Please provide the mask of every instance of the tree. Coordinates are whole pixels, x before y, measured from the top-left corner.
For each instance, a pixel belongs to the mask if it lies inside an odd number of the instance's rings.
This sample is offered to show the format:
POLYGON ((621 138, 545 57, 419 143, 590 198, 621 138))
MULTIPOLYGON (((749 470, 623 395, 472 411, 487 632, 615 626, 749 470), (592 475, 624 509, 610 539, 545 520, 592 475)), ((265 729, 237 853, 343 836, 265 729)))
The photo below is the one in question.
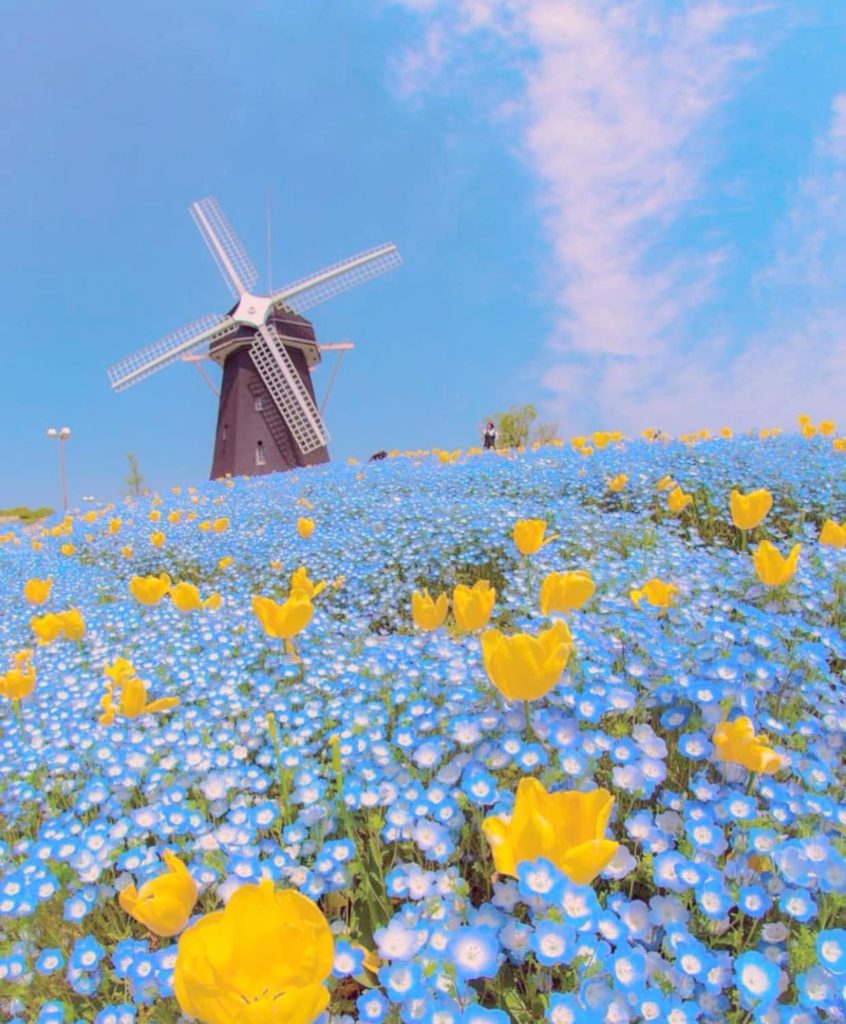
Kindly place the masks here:
POLYGON ((128 488, 129 497, 138 497, 147 493, 147 489, 139 467, 137 456, 133 453, 127 453, 127 458, 129 462, 129 472, 125 478, 125 482, 128 488))
POLYGON ((529 439, 531 427, 537 416, 537 412, 534 406, 530 404, 520 406, 512 406, 507 412, 496 414, 497 442, 498 446, 507 448, 525 445, 529 439))
POLYGON ((533 441, 538 443, 545 444, 557 439, 559 435, 559 431, 558 424, 552 421, 545 421, 537 424, 534 429, 533 434, 533 441))

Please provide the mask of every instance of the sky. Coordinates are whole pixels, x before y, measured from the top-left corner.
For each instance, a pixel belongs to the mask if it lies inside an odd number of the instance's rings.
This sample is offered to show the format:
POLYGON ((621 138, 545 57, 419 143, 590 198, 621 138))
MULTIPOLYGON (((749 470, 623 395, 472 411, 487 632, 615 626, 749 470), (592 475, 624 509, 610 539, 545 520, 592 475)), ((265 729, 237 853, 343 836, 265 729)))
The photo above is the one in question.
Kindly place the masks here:
MULTIPOLYGON (((59 505, 58 452, 46 428, 70 426, 65 452, 71 503, 120 498, 130 451, 153 488, 202 481, 210 469, 217 400, 191 365, 176 364, 118 395, 108 386, 106 367, 189 321, 230 308, 230 296, 187 211, 191 201, 214 194, 253 257, 265 291, 387 240, 400 246, 402 267, 310 311, 320 342, 352 339, 325 409, 333 460, 380 450, 474 445, 484 418, 527 401, 564 436, 597 430, 794 427, 797 414, 846 419, 846 6, 822 0, 772 2, 705 0, 267 0, 9 1, 0 42, 0 411, 0 505, 59 505)), ((313 379, 322 398, 335 357, 327 356, 313 379)))

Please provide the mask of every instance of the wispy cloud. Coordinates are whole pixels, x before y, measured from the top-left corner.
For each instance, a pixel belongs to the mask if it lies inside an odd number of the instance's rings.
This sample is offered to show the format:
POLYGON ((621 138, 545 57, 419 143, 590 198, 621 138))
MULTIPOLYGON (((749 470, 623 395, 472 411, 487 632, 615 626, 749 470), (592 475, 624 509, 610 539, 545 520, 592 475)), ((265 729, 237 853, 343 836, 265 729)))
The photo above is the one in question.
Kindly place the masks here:
POLYGON ((731 100, 767 50, 770 6, 707 0, 675 6, 633 0, 399 0, 422 14, 421 40, 398 60, 394 70, 398 87, 408 95, 455 86, 455 72, 480 61, 504 61, 520 69, 520 85, 490 115, 513 117, 521 154, 536 176, 540 208, 552 255, 547 285, 560 313, 549 341, 543 382, 553 395, 552 406, 628 427, 662 415, 668 430, 690 425, 695 413, 711 421, 716 414, 747 420, 751 409, 761 416, 779 409, 758 384, 762 367, 773 379, 772 393, 788 391, 791 379, 815 391, 808 367, 799 367, 803 338, 813 336, 821 345, 839 321, 836 308, 820 308, 819 292, 830 279, 832 248, 838 244, 831 224, 841 220, 844 189, 832 196, 846 153, 846 99, 836 98, 830 127, 817 146, 814 168, 800 186, 769 276, 784 281, 799 260, 814 294, 813 313, 777 334, 769 330, 738 353, 737 339, 714 335, 694 348, 685 344, 691 319, 717 290, 726 251, 702 238, 674 245, 674 232, 702 195, 720 143, 720 121, 731 100), (785 374, 764 356, 775 345, 782 354, 785 374))

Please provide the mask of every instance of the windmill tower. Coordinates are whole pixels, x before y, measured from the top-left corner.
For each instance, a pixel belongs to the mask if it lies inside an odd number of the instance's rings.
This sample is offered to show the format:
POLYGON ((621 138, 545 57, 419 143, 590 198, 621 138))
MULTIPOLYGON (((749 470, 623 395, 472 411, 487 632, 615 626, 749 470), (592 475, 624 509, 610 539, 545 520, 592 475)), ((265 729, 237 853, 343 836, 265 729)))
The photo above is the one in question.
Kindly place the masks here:
POLYGON ((316 403, 310 371, 320 362, 321 354, 312 325, 301 313, 369 279, 400 265, 398 249, 389 242, 287 285, 265 297, 252 293, 259 276, 244 248, 214 197, 192 203, 190 211, 237 304, 225 315, 210 314, 188 324, 116 364, 107 371, 113 390, 120 391, 202 348, 223 369, 211 477, 258 474, 328 461, 329 436, 316 403))

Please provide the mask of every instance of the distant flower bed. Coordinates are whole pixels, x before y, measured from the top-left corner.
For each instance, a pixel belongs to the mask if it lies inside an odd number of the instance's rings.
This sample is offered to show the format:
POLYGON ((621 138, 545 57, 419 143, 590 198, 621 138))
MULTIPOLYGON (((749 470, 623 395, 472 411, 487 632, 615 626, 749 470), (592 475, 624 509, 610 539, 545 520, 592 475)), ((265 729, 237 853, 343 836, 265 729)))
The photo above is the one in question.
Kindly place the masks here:
POLYGON ((698 434, 674 441, 653 430, 634 442, 610 432, 512 452, 396 452, 374 465, 339 464, 259 478, 219 481, 0 534, 0 1017, 21 1024, 205 1021, 209 1024, 478 1024, 799 1023, 846 1021, 846 442, 803 417, 801 436, 698 434))

